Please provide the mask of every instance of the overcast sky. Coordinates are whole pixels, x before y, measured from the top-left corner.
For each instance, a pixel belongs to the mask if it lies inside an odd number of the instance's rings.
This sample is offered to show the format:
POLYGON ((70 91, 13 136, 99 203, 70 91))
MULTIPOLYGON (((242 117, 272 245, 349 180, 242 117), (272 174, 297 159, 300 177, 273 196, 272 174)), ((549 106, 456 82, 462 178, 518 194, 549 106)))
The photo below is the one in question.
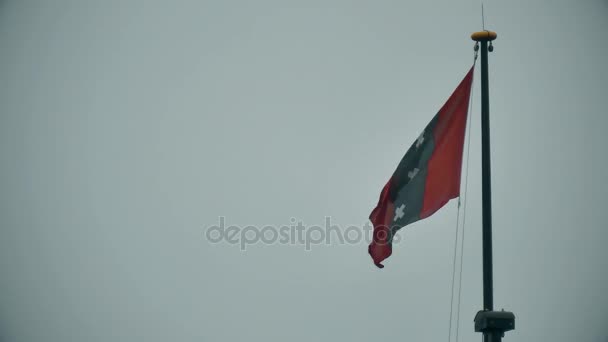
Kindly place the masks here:
MULTIPOLYGON (((481 29, 480 1, 137 1, 5 1, 0 6, 0 341, 447 341, 457 205, 454 200, 432 217, 404 228, 384 270, 376 269, 367 253, 367 242, 317 244, 307 250, 303 244, 256 243, 243 250, 237 244, 208 242, 206 231, 223 217, 227 226, 324 225, 327 215, 342 233, 350 224, 362 227, 401 157, 465 75, 473 60, 472 32, 481 29)), ((508 341, 607 341, 608 311, 607 147, 608 31, 608 1, 497 1, 485 1, 486 27, 499 33, 490 61, 495 306, 516 313, 516 331, 505 334, 508 341)), ((480 339, 473 331, 473 317, 481 307, 481 226, 479 70, 475 71, 470 162, 459 333, 461 342, 480 339)))

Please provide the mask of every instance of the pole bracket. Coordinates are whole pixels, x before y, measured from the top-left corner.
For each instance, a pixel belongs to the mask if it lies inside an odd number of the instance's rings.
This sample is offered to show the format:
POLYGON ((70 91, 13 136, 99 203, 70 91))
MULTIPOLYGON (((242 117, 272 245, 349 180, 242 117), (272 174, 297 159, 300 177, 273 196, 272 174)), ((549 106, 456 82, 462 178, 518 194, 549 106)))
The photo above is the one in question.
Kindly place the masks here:
POLYGON ((515 326, 515 317, 512 312, 504 311, 492 311, 482 310, 477 313, 474 320, 475 324, 475 332, 479 332, 486 333, 490 332, 495 333, 499 333, 503 334, 507 331, 514 330, 515 326))

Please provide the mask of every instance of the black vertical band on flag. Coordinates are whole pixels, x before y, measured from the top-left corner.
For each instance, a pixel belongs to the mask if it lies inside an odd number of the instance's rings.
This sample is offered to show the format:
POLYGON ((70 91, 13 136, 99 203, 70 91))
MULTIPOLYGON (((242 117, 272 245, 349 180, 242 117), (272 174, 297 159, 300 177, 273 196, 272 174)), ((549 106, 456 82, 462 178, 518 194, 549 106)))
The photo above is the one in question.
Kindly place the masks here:
POLYGON ((410 181, 409 173, 416 169, 421 170, 426 167, 428 161, 432 155, 434 150, 434 140, 433 131, 439 116, 440 115, 436 114, 415 142, 410 147, 398 165, 392 177, 391 187, 389 190, 389 197, 393 202, 397 195, 410 181))
POLYGON ((420 220, 420 213, 422 209, 425 187, 425 182, 427 175, 427 164, 433 153, 435 145, 433 131, 439 116, 440 115, 436 114, 421 134, 411 146, 400 162, 392 177, 393 181, 389 190, 389 197, 394 206, 395 213, 392 218, 391 227, 391 241, 395 233, 403 227, 416 221, 420 220))

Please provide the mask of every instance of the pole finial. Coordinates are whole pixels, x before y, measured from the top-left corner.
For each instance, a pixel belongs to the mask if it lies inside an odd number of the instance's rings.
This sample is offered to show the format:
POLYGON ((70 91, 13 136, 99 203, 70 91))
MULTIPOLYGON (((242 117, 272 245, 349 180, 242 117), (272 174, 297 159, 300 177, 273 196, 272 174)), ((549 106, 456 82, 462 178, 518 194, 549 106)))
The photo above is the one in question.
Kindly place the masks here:
POLYGON ((497 33, 492 31, 487 30, 475 32, 471 35, 471 39, 475 41, 491 41, 495 40, 497 37, 497 33))

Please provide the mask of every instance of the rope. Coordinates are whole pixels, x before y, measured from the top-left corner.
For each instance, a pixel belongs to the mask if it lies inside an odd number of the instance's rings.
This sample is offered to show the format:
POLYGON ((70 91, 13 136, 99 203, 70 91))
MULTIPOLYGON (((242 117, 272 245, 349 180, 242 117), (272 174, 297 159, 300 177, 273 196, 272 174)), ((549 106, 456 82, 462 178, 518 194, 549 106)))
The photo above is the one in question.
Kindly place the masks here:
MULTIPOLYGON (((467 137, 467 153, 466 160, 465 183, 464 196, 463 215, 461 243, 460 258, 460 270, 459 275, 458 296, 456 320, 456 334, 455 338, 456 342, 458 342, 459 336, 459 324, 460 312, 461 294, 462 284, 463 260, 463 256, 465 236, 466 220, 466 215, 468 184, 470 153, 470 149, 471 143, 470 144, 471 136, 470 132, 472 124, 472 115, 473 107, 472 94, 469 103, 469 117, 467 137)), ((477 57, 477 50, 475 53, 474 65, 476 63, 477 57)), ((473 78, 471 87, 473 88, 474 84, 474 78, 473 78)))
POLYGON ((450 312, 449 326, 448 333, 448 342, 452 341, 451 340, 452 323, 454 295, 454 289, 456 269, 456 255, 459 229, 458 228, 459 224, 460 208, 460 196, 458 199, 458 205, 456 223, 456 227, 454 248, 453 265, 452 280, 451 289, 450 312))
MULTIPOLYGON (((468 185, 468 174, 469 168, 471 119, 467 119, 467 151, 466 160, 465 183, 464 197, 463 216, 462 232, 460 254, 460 261, 459 280, 456 313, 456 328, 455 341, 458 342, 461 295, 463 261, 464 239, 466 216, 466 204, 468 185)), ((448 336, 448 342, 451 342, 453 316, 454 310, 453 311, 456 268, 456 259, 458 247, 459 228, 460 218, 461 198, 459 195, 457 207, 458 206, 457 212, 455 234, 452 277, 451 290, 450 310, 448 336)), ((469 96, 469 105, 467 118, 471 118, 472 108, 472 90, 469 96)), ((475 66, 478 54, 478 44, 476 44, 474 55, 474 66, 475 66)), ((472 89, 474 84, 474 77, 470 88, 472 89)))

